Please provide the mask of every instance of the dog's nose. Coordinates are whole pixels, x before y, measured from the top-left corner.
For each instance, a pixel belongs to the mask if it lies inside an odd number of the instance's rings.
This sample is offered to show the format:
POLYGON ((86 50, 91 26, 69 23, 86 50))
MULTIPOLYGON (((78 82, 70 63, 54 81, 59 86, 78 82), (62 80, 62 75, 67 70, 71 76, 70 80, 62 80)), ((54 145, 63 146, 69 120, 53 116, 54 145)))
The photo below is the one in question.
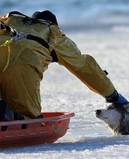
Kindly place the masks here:
POLYGON ((101 112, 101 110, 97 110, 95 111, 97 116, 99 116, 101 112))

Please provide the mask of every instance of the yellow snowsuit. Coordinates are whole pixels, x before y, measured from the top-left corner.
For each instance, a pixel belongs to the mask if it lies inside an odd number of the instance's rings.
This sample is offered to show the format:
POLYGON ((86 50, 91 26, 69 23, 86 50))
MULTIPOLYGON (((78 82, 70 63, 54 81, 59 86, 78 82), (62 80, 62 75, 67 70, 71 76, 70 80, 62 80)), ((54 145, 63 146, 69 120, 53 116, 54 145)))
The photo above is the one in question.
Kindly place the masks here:
MULTIPOLYGON (((74 42, 64 35, 56 25, 52 25, 46 22, 39 22, 32 24, 27 23, 23 23, 24 16, 18 16, 14 15, 9 17, 1 17, 0 21, 2 21, 7 25, 15 29, 19 32, 27 33, 34 35, 43 39, 49 44, 49 50, 37 42, 32 40, 24 39, 19 40, 12 43, 8 46, 0 47, 0 89, 1 99, 5 99, 9 104, 10 107, 16 112, 22 113, 26 116, 33 118, 40 115, 41 111, 40 86, 40 81, 42 80, 42 76, 43 72, 47 69, 48 65, 51 63, 52 59, 50 52, 54 49, 58 58, 58 62, 65 67, 76 76, 87 86, 93 91, 99 94, 104 97, 110 96, 114 92, 115 88, 109 79, 105 74, 93 57, 87 54, 80 55, 81 53, 74 42), (9 59, 9 63, 6 69, 4 70, 6 64, 9 59)), ((7 40, 11 38, 11 34, 5 30, 0 30, 0 45, 4 43, 7 40)))

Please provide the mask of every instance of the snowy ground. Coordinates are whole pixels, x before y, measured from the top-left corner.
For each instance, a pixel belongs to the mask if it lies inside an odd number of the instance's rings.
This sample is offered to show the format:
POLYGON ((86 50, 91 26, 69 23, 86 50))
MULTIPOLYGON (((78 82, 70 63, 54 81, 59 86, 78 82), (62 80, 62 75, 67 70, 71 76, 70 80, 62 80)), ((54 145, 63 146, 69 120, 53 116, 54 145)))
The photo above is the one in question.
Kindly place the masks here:
MULTIPOLYGON (((51 64, 48 69, 44 75, 44 80, 41 84, 41 91, 42 99, 43 111, 74 111, 76 115, 71 120, 70 124, 70 128, 65 136, 60 139, 55 143, 22 148, 18 148, 4 149, 0 150, 0 159, 42 159, 97 159, 125 159, 129 158, 129 136, 113 136, 109 130, 105 126, 103 122, 96 118, 94 110, 105 106, 105 102, 103 98, 96 94, 92 92, 83 84, 76 78, 67 71, 64 67, 57 64, 51 64)), ((129 37, 129 28, 115 27, 110 30, 96 31, 88 31, 68 33, 68 36, 74 40, 78 45, 82 53, 88 53, 95 57, 103 69, 106 69, 109 73, 109 78, 111 79, 118 90, 120 92, 129 99, 128 89, 129 87, 129 70, 128 72, 129 47, 128 43, 129 37)))

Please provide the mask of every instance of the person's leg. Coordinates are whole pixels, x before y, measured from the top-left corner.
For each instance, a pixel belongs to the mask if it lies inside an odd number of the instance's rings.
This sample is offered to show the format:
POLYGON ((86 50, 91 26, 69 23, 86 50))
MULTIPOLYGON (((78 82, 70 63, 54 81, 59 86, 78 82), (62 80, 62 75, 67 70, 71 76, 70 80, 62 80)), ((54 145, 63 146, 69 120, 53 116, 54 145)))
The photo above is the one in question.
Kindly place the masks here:
MULTIPOLYGON (((2 99, 6 100, 8 103, 10 108, 15 112, 20 113, 28 117, 33 118, 37 117, 41 113, 41 109, 40 88, 40 83, 42 76, 34 66, 27 64, 23 61, 25 60, 19 58, 15 63, 12 68, 11 68, 4 73, 2 82, 1 87, 1 89, 2 99)), ((26 53, 28 60, 31 60, 31 57, 29 58, 26 53)))

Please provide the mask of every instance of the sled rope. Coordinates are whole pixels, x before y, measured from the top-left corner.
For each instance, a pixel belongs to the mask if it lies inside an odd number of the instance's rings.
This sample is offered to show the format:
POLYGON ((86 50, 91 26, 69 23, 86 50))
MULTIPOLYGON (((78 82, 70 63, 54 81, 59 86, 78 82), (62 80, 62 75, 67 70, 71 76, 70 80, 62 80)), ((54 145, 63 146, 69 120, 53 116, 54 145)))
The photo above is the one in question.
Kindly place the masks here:
POLYGON ((5 67, 4 66, 3 71, 4 73, 7 68, 9 64, 10 58, 10 46, 9 46, 13 41, 11 38, 10 40, 6 40, 4 44, 0 45, 0 47, 7 47, 8 51, 7 60, 5 67))
POLYGON ((11 47, 7 46, 8 51, 7 60, 5 67, 4 66, 3 71, 4 73, 7 68, 9 64, 10 60, 10 48, 11 47))
POLYGON ((8 68, 10 60, 11 52, 10 48, 10 44, 11 44, 16 41, 21 39, 25 38, 25 34, 21 33, 19 34, 18 34, 13 38, 9 39, 11 40, 6 40, 4 44, 3 42, 2 46, 1 44, 0 47, 7 47, 8 51, 7 60, 5 67, 4 66, 3 71, 4 73, 7 68, 8 68))

